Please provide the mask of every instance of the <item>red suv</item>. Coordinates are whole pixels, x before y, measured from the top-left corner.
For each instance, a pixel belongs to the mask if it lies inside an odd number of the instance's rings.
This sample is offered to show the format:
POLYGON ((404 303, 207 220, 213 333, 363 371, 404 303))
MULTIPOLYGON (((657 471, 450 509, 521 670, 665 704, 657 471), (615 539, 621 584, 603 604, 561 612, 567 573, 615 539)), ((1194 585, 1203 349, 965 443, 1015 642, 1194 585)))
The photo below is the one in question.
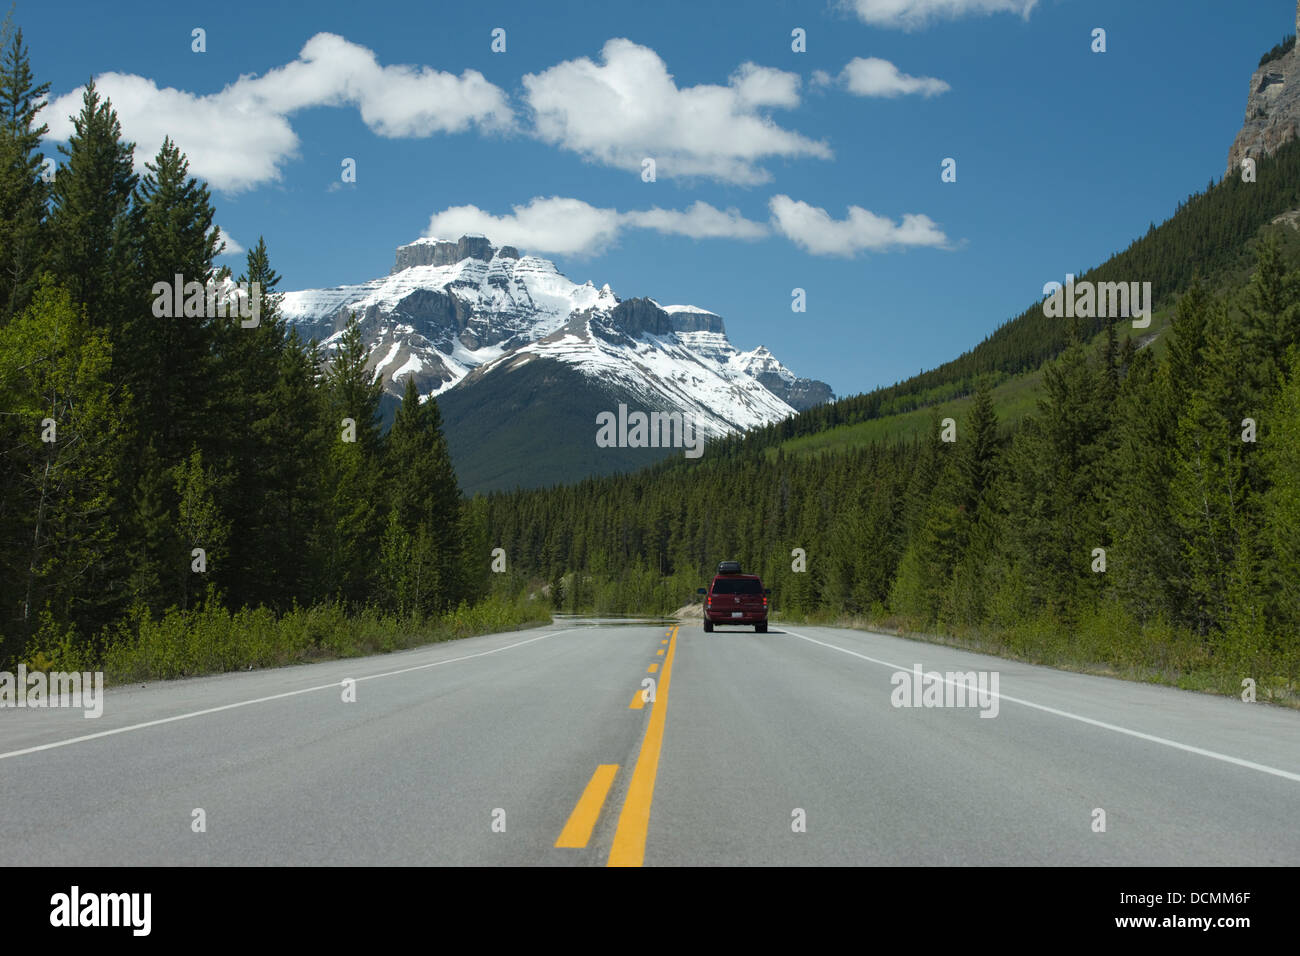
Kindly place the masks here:
POLYGON ((703 628, 705 632, 712 632, 715 624, 753 625, 756 633, 766 633, 768 628, 768 597, 770 590, 764 589, 758 576, 741 573, 741 563, 734 561, 724 561, 718 566, 718 571, 709 588, 699 588, 697 593, 705 596, 703 612, 703 628))

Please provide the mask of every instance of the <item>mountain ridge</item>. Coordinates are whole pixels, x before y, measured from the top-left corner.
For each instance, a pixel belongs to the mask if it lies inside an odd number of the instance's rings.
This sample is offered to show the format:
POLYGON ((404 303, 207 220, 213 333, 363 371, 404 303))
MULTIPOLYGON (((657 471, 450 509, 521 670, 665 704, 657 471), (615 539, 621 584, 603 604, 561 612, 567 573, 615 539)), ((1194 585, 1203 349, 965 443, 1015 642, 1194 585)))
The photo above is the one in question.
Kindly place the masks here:
MULTIPOLYGON (((569 414, 554 436, 554 453, 572 465, 543 471, 567 479, 586 477, 593 459, 575 444, 594 441, 595 416, 622 403, 648 411, 679 412, 710 440, 776 422, 835 398, 829 384, 795 375, 765 346, 742 352, 729 341, 724 317, 695 305, 664 305, 648 297, 619 298, 607 284, 577 283, 564 276, 551 261, 492 243, 486 236, 466 234, 454 241, 429 236, 398 247, 388 275, 356 284, 283 293, 280 314, 321 345, 326 363, 354 313, 368 351, 368 367, 383 384, 382 415, 390 422, 409 378, 423 399, 436 395, 441 405, 458 389, 471 388, 478 404, 497 411, 505 425, 491 429, 503 450, 537 439, 510 431, 521 426, 519 380, 507 374, 533 361, 551 365, 553 374, 527 377, 529 402, 560 401, 560 395, 548 396, 543 382, 564 383, 569 414), (586 396, 593 435, 581 435, 573 395, 586 396), (576 387, 569 371, 594 381, 595 389, 576 387)), ((478 447, 452 431, 473 416, 452 417, 446 424, 452 448, 478 447)), ((646 460, 642 456, 607 455, 610 469, 646 460)), ((507 471, 493 480, 530 481, 528 473, 507 471)), ((545 419, 531 420, 530 429, 546 428, 545 419)))
POLYGON ((283 293, 280 314, 319 340, 328 356, 351 314, 356 312, 387 393, 400 398, 399 378, 413 374, 422 396, 440 394, 460 382, 470 371, 524 345, 549 337, 578 313, 612 317, 599 323, 601 333, 607 339, 621 331, 630 339, 648 335, 712 333, 721 339, 698 341, 703 354, 744 373, 752 367, 769 382, 778 398, 793 397, 793 412, 834 397, 827 383, 793 376, 764 345, 743 353, 727 341, 725 320, 716 313, 691 305, 663 306, 651 298, 620 299, 609 286, 571 282, 549 259, 521 254, 514 246, 494 246, 486 236, 466 235, 454 241, 428 237, 397 247, 394 266, 388 275, 360 283, 283 293))

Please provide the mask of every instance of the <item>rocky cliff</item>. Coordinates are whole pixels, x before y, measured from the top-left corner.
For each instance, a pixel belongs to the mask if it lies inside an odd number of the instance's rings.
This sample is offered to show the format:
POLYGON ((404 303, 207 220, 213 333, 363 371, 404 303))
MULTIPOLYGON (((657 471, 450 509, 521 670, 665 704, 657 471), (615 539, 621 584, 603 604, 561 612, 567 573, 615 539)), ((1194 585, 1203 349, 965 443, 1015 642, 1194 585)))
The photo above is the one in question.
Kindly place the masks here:
MULTIPOLYGON (((1282 56, 1261 64, 1251 78, 1244 123, 1232 145, 1228 159, 1226 175, 1240 175, 1243 158, 1250 157, 1256 161, 1275 152, 1280 146, 1300 135, 1300 47, 1294 46, 1282 56)), ((1296 26, 1300 34, 1300 0, 1297 1, 1296 26)))
POLYGON ((398 248, 395 263, 390 275, 415 266, 449 266, 469 258, 489 262, 497 255, 505 258, 520 259, 517 250, 510 246, 503 246, 499 249, 494 248, 485 236, 462 236, 457 242, 432 239, 422 239, 398 248))

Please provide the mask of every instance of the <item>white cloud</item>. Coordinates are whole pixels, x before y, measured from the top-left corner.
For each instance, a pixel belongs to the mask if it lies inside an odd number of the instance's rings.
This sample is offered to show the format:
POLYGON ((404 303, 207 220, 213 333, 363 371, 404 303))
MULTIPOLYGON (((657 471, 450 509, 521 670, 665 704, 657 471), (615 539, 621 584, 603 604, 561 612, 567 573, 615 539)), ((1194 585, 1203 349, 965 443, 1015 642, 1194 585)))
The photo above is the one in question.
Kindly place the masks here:
POLYGON ((649 210, 621 212, 612 208, 598 208, 578 199, 561 197, 536 197, 526 204, 513 206, 510 214, 496 216, 473 205, 456 206, 432 215, 427 232, 430 236, 457 237, 467 234, 485 234, 495 243, 517 246, 523 253, 574 255, 593 255, 612 245, 625 228, 651 229, 661 233, 701 238, 757 239, 769 233, 767 225, 745 219, 735 208, 723 211, 699 200, 683 211, 654 208, 649 210))
POLYGON ((694 238, 728 238, 748 240, 761 238, 769 233, 765 224, 745 219, 736 209, 721 210, 701 201, 697 201, 684 211, 666 210, 656 207, 646 211, 631 211, 623 214, 622 222, 634 227, 652 229, 662 233, 688 236, 694 238))
MULTIPOLYGON (((265 112, 254 114, 237 109, 220 94, 202 97, 171 88, 159 89, 152 80, 133 75, 106 72, 95 79, 100 97, 109 99, 122 124, 124 139, 135 142, 135 170, 143 174, 145 162, 153 160, 166 135, 188 156, 190 173, 207 181, 216 188, 233 192, 279 178, 279 163, 296 153, 298 140, 286 118, 265 112)), ((65 143, 73 132, 69 116, 81 113, 83 90, 78 89, 56 98, 42 115, 50 128, 48 139, 65 143)))
POLYGON ((427 235, 455 238, 467 234, 481 234, 489 237, 493 243, 517 246, 524 254, 531 253, 587 255, 603 249, 616 239, 619 228, 619 215, 616 209, 595 207, 578 199, 557 197, 536 197, 526 205, 515 205, 511 214, 496 216, 473 205, 452 207, 431 216, 427 235))
POLYGON ((284 115, 308 107, 326 105, 357 107, 365 124, 376 134, 388 138, 426 137, 433 134, 461 132, 473 124, 488 128, 506 127, 513 118, 504 93, 476 70, 466 70, 459 77, 427 67, 381 66, 372 51, 334 34, 318 33, 307 42, 296 60, 259 78, 243 77, 225 92, 234 102, 284 115))
POLYGON ((536 196, 526 204, 515 205, 509 214, 495 215, 474 205, 455 206, 432 215, 426 235, 453 238, 468 234, 487 235, 493 243, 514 245, 523 253, 587 256, 605 251, 627 229, 649 229, 664 234, 703 239, 759 240, 775 230, 812 254, 850 257, 861 251, 880 251, 909 246, 947 247, 949 243, 941 229, 925 215, 906 214, 899 223, 852 205, 845 220, 834 220, 825 210, 780 194, 770 199, 771 225, 746 219, 735 209, 722 210, 699 200, 682 211, 658 208, 626 211, 597 207, 576 198, 536 196))
POLYGON ((587 58, 564 61, 540 73, 524 75, 525 100, 533 112, 535 134, 544 141, 577 153, 589 160, 628 170, 640 170, 643 158, 654 158, 660 176, 701 176, 745 185, 766 182, 772 177, 760 164, 768 158, 832 157, 830 147, 779 126, 759 110, 766 107, 790 108, 799 104, 798 75, 745 63, 730 77, 728 86, 703 84, 679 89, 657 52, 628 40, 615 38, 603 45, 600 65, 587 58))
POLYGON ((885 59, 857 57, 848 63, 840 75, 840 81, 850 93, 861 96, 878 97, 892 97, 917 93, 929 97, 948 91, 951 86, 943 80, 931 77, 916 77, 900 72, 895 65, 885 59))
POLYGON ((246 251, 245 247, 234 239, 228 232, 218 226, 214 226, 215 231, 219 234, 219 242, 224 242, 224 247, 218 252, 218 256, 243 255, 246 251))
MULTIPOLYGON (((354 107, 375 135, 393 138, 460 132, 473 125, 485 129, 508 129, 513 118, 505 93, 474 70, 467 70, 458 77, 426 67, 380 66, 371 50, 329 33, 319 33, 306 43, 296 60, 260 76, 245 75, 215 94, 199 95, 172 88, 160 88, 151 80, 137 75, 105 73, 95 79, 100 95, 111 100, 122 124, 124 138, 136 143, 135 162, 140 172, 168 135, 187 154, 191 172, 224 192, 237 192, 280 179, 282 164, 297 154, 298 138, 287 118, 299 110, 320 106, 354 107)), ((80 88, 53 99, 43 117, 50 127, 49 140, 65 143, 73 131, 69 116, 80 112, 83 92, 80 88)))
POLYGON ((850 257, 861 251, 885 251, 893 248, 914 246, 945 247, 949 244, 946 236, 928 216, 917 214, 905 214, 900 223, 857 206, 849 206, 846 220, 835 220, 822 208, 778 194, 769 201, 774 227, 781 233, 811 254, 850 257))
POLYGON ((874 26, 910 30, 926 26, 938 19, 954 19, 971 15, 987 15, 995 13, 1015 13, 1027 19, 1038 0, 842 0, 841 5, 852 9, 862 22, 874 26))
POLYGON ((509 214, 495 215, 474 205, 454 206, 431 216, 426 235, 453 238, 468 234, 486 235, 495 244, 514 245, 523 253, 589 256, 605 251, 628 229, 649 229, 664 234, 703 239, 757 240, 771 234, 773 229, 812 254, 850 257, 861 251, 879 251, 912 246, 946 247, 950 244, 941 229, 925 215, 905 214, 899 223, 852 205, 845 220, 834 220, 825 210, 780 194, 770 199, 771 225, 747 219, 735 209, 722 210, 699 200, 682 211, 658 208, 626 211, 597 207, 573 197, 535 197, 526 204, 515 205, 509 214))
POLYGON ((800 79, 797 74, 761 66, 748 62, 743 64, 729 79, 730 86, 735 90, 738 101, 746 107, 753 108, 767 106, 789 109, 797 107, 800 101, 799 92, 800 79))

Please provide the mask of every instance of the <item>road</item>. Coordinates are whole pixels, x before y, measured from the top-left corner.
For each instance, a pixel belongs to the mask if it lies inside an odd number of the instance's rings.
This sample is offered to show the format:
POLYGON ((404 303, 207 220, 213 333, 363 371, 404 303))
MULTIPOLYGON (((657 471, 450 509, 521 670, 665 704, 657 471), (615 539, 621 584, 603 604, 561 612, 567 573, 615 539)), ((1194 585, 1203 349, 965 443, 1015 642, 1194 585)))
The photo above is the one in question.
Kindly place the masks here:
POLYGON ((883 635, 819 627, 703 631, 697 623, 566 620, 544 628, 461 640, 395 654, 108 690, 102 718, 86 719, 78 709, 0 710, 0 865, 442 864, 447 865, 1300 865, 1300 712, 1023 664, 883 635), (998 675, 976 706, 903 707, 892 675, 902 670, 910 687, 916 663, 927 672, 998 675))

